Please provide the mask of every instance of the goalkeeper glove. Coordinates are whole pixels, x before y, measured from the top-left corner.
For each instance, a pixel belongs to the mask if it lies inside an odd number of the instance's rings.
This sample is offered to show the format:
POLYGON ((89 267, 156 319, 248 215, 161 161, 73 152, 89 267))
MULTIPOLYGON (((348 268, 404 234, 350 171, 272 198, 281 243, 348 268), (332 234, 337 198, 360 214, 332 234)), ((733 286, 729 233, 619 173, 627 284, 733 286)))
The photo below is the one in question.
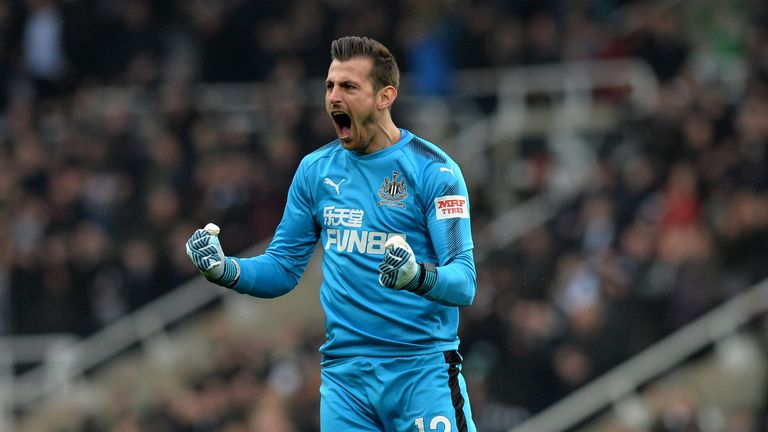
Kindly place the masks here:
POLYGON ((240 273, 240 268, 236 261, 224 255, 218 236, 210 233, 204 229, 197 229, 186 243, 186 251, 193 263, 204 276, 209 281, 228 288, 233 287, 239 279, 240 273))
POLYGON ((425 294, 433 288, 436 282, 437 275, 434 269, 427 269, 423 263, 417 263, 413 251, 406 241, 400 236, 392 236, 385 244, 385 252, 383 260, 379 267, 380 272, 379 282, 382 286, 399 290, 405 290, 421 295, 425 294))

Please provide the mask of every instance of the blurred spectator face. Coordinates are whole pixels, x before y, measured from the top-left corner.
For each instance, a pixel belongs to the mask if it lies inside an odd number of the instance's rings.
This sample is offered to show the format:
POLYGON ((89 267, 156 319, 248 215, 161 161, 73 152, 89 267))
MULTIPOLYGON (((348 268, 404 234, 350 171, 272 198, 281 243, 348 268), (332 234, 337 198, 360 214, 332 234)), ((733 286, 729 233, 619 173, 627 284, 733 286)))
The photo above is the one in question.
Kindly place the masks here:
POLYGON ((545 302, 534 300, 521 300, 514 305, 510 315, 512 323, 515 327, 514 332, 522 336, 524 341, 532 345, 538 345, 550 341, 555 335, 560 325, 557 315, 553 307, 549 304, 545 302))
POLYGON ((768 200, 760 197, 759 195, 747 190, 742 190, 737 192, 728 199, 724 206, 724 210, 716 217, 716 227, 718 234, 727 237, 732 238, 740 236, 749 236, 765 228, 768 223, 768 200))
POLYGON ((52 206, 56 207, 65 208, 74 205, 79 196, 83 181, 82 174, 76 167, 64 167, 53 173, 48 183, 48 199, 52 206))
POLYGON ((747 100, 742 106, 738 114, 737 122, 737 126, 739 133, 743 140, 748 141, 755 140, 759 140, 768 136, 768 101, 760 97, 755 96, 747 100))
POLYGON ((192 128, 192 135, 193 145, 196 153, 200 154, 201 156, 213 154, 218 150, 218 146, 220 139, 220 132, 216 129, 214 121, 208 117, 203 117, 203 118, 195 122, 192 128))
POLYGON ((645 262, 651 259, 653 256, 656 243, 656 233, 654 228, 651 224, 638 221, 636 221, 622 232, 620 244, 622 252, 630 258, 639 262, 645 262))
POLYGON ((489 25, 489 28, 493 28, 493 32, 490 42, 491 48, 489 51, 493 53, 493 59, 500 64, 514 64, 518 59, 522 49, 523 31, 523 27, 518 19, 514 18, 509 18, 501 25, 497 26, 489 25))
POLYGON ((590 360, 583 351, 574 346, 567 345, 560 348, 555 352, 554 359, 554 365, 558 378, 566 385, 570 387, 575 387, 583 383, 590 378, 592 366, 590 360))
POLYGON ((595 302, 585 307, 570 311, 568 318, 572 329, 575 333, 586 337, 595 336, 602 330, 604 323, 604 316, 603 305, 599 302, 595 302))
POLYGON ((634 159, 628 163, 622 175, 622 181, 631 194, 639 194, 651 188, 656 177, 652 163, 648 158, 642 157, 634 158, 634 159))
POLYGON ((530 23, 529 31, 529 35, 533 44, 537 47, 553 49, 557 46, 558 40, 558 31, 556 23, 552 17, 543 13, 539 13, 534 16, 530 23))
POLYGON ((703 262, 709 259, 712 255, 712 240, 710 232, 700 224, 685 226, 679 226, 668 230, 660 237, 658 247, 660 258, 666 262, 678 265, 687 262, 703 262))
POLYGON ((703 116, 698 114, 689 114, 685 120, 683 127, 683 131, 686 143, 692 150, 699 151, 705 151, 713 145, 714 137, 714 128, 711 122, 703 116))
POLYGON ((123 249, 121 254, 124 265, 131 272, 137 274, 151 274, 154 269, 157 259, 156 254, 150 243, 144 239, 136 239, 127 243, 123 249))
POLYGON ((73 246, 71 259, 84 267, 95 267, 107 261, 109 257, 110 247, 110 242, 107 234, 102 227, 94 223, 85 221, 80 223, 75 229, 70 240, 73 246))
POLYGON ((521 247, 525 252, 527 256, 538 257, 544 257, 552 253, 552 238, 549 232, 543 227, 537 227, 529 232, 525 233, 521 239, 520 244, 521 247))
POLYGON ((28 134, 19 140, 14 156, 17 168, 22 175, 27 174, 32 174, 38 171, 44 170, 46 163, 46 150, 44 144, 36 134, 28 134))
POLYGON ((148 198, 147 211, 150 221, 159 226, 165 226, 173 223, 177 218, 179 211, 179 198, 175 191, 169 187, 163 186, 159 186, 151 191, 148 198))
POLYGON ((270 157, 270 159, 275 165, 283 170, 288 171, 290 168, 298 158, 299 151, 298 144, 292 137, 282 135, 273 138, 269 140, 266 147, 270 157))
POLYGON ((176 166, 179 163, 181 155, 180 145, 177 137, 169 133, 165 132, 158 135, 153 141, 152 145, 149 146, 149 155, 156 166, 168 168, 176 166))

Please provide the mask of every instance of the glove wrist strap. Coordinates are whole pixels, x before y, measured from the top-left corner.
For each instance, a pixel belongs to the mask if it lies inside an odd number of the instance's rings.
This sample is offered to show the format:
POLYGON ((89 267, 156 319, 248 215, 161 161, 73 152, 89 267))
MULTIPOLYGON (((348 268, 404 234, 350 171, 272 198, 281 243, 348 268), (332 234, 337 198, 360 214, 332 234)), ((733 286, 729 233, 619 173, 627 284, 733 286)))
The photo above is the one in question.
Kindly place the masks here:
POLYGON ((212 281, 219 285, 227 288, 231 288, 235 286, 239 280, 240 274, 240 267, 236 260, 229 258, 225 258, 224 263, 224 272, 218 280, 212 281))
POLYGON ((240 265, 237 261, 233 259, 229 259, 232 263, 235 268, 236 272, 236 273, 233 279, 230 283, 226 285, 226 288, 233 288, 238 282, 240 277, 241 271, 240 265))
POLYGON ((419 295, 423 295, 429 292, 435 285, 437 277, 436 269, 432 266, 427 266, 423 263, 419 263, 419 271, 416 277, 415 277, 402 289, 415 293, 419 295))

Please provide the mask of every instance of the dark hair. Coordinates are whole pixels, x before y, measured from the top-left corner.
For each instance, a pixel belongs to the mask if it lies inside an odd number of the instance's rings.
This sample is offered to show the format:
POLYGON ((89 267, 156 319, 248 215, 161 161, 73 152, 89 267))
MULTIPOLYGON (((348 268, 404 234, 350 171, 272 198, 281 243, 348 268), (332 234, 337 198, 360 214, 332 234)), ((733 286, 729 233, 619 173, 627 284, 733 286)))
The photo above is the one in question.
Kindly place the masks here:
POLYGON ((374 91, 390 85, 398 89, 400 76, 399 71, 395 57, 391 53, 384 45, 377 41, 366 37, 350 36, 346 36, 334 40, 331 44, 331 55, 333 60, 344 61, 359 57, 368 58, 372 60, 371 78, 373 83, 374 91))

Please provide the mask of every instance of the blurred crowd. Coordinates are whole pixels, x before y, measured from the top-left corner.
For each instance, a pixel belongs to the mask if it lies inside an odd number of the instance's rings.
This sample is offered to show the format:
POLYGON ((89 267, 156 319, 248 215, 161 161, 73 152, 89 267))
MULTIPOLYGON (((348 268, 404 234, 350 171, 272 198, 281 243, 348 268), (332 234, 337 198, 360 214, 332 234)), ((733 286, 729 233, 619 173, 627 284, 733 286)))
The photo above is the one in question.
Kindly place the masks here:
MULTIPOLYGON (((723 301, 768 275, 768 89, 768 8, 761 1, 701 1, 703 8, 669 8, 641 0, 522 1, 466 0, 403 0, 387 2, 350 0, 222 1, 25 0, 0 2, 0 238, 0 335, 63 332, 87 335, 197 275, 182 246, 192 231, 209 220, 219 221, 226 250, 236 253, 271 235, 281 215, 290 178, 302 155, 332 139, 332 130, 321 107, 322 89, 306 94, 305 81, 325 77, 331 39, 344 34, 365 34, 390 45, 409 79, 403 92, 451 98, 453 71, 593 59, 637 57, 647 61, 661 84, 658 105, 651 115, 627 117, 602 143, 589 189, 564 205, 552 222, 535 229, 478 265, 478 294, 474 305, 462 312, 462 353, 478 425, 483 432, 501 430, 540 410, 723 301), (197 92, 202 83, 261 83, 257 124, 235 112, 205 110, 197 92)), ((268 346, 258 341, 214 341, 218 367, 191 381, 181 396, 157 400, 143 412, 128 411, 86 420, 78 430, 223 430, 316 431, 318 335, 309 333, 268 346)), ((484 198, 488 185, 469 180, 478 230, 492 214, 484 198)), ((408 117, 395 120, 408 128, 408 117)))

